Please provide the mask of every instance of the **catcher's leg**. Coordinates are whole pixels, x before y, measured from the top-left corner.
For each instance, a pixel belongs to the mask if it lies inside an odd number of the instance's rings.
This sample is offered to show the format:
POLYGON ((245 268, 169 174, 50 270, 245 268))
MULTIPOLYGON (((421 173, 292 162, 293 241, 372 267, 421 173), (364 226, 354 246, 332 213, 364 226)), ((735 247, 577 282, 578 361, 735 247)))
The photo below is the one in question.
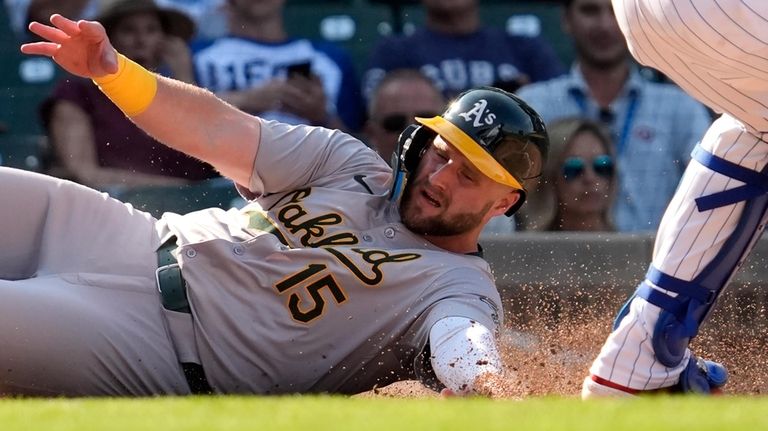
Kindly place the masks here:
POLYGON ((656 242, 652 267, 634 295, 621 311, 612 332, 590 369, 591 375, 584 382, 583 397, 651 390, 679 385, 682 390, 704 392, 726 383, 724 369, 717 364, 701 362, 691 355, 687 347, 718 297, 762 233, 768 207, 766 165, 768 144, 743 130, 739 124, 729 117, 724 117, 713 124, 695 155, 661 223, 656 242))
POLYGON ((154 251, 160 243, 155 230, 155 221, 151 216, 89 188, 70 182, 42 175, 9 168, 0 168, 0 259, 0 279, 12 280, 29 278, 33 276, 69 272, 86 272, 134 274, 137 270, 155 259, 154 251))

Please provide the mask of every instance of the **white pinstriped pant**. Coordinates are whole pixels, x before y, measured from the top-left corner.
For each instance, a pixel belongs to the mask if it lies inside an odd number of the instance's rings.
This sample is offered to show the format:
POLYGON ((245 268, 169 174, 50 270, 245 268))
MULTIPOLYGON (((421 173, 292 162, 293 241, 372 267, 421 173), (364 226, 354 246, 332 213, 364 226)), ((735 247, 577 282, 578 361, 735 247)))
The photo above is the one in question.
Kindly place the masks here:
MULTIPOLYGON (((688 281, 696 277, 721 249, 736 227, 746 203, 741 202, 707 211, 699 212, 693 199, 720 191, 735 188, 743 183, 712 171, 693 160, 689 165, 677 191, 666 212, 657 235, 652 264, 664 273, 688 281)), ((610 335, 590 370, 592 374, 633 389, 652 389, 670 386, 676 383, 680 374, 687 364, 689 351, 680 365, 672 368, 665 367, 656 360, 651 342, 651 336, 659 314, 659 308, 640 298, 634 298, 629 314, 623 319, 619 327, 610 335)), ((704 149, 729 161, 757 171, 762 170, 768 161, 768 143, 747 132, 743 126, 731 117, 724 116, 715 122, 705 136, 701 144, 704 149)), ((753 240, 758 240, 765 222, 765 213, 759 230, 754 233, 753 240)))

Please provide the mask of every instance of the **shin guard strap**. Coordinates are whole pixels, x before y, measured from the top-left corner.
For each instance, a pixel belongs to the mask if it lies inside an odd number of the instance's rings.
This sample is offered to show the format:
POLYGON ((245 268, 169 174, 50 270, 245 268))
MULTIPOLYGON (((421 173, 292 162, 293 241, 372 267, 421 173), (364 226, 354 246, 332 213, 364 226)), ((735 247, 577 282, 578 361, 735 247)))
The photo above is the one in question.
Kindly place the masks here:
POLYGON ((705 150, 700 146, 696 146, 691 155, 693 159, 712 170, 723 175, 744 183, 743 185, 727 190, 700 197, 695 199, 696 204, 699 211, 705 211, 752 199, 761 195, 768 193, 768 178, 766 174, 749 169, 715 155, 705 150))
POLYGON ((665 274, 652 266, 646 275, 646 281, 641 284, 636 294, 652 304, 662 309, 653 333, 652 342, 655 354, 660 363, 668 367, 678 366, 684 357, 686 349, 691 339, 697 335, 703 310, 709 309, 717 297, 717 292, 711 291, 696 283, 683 280, 665 274), (652 287, 652 284, 677 295, 673 297, 652 287))

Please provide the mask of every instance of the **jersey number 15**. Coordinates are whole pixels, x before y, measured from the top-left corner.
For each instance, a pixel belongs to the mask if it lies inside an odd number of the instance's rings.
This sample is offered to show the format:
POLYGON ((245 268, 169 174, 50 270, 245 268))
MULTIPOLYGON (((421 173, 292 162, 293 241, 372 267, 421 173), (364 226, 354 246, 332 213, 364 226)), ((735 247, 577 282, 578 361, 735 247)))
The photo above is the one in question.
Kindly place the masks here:
POLYGON ((322 315, 325 308, 326 301, 321 292, 322 288, 327 288, 331 293, 333 299, 338 305, 344 302, 348 299, 342 289, 330 273, 314 280, 308 281, 308 280, 328 267, 323 264, 309 264, 305 269, 288 277, 275 285, 276 290, 281 294, 285 294, 289 290, 295 287, 305 289, 308 295, 311 300, 311 304, 301 304, 308 301, 303 301, 297 292, 295 291, 288 296, 288 307, 293 318, 298 321, 304 323, 308 323, 322 315))

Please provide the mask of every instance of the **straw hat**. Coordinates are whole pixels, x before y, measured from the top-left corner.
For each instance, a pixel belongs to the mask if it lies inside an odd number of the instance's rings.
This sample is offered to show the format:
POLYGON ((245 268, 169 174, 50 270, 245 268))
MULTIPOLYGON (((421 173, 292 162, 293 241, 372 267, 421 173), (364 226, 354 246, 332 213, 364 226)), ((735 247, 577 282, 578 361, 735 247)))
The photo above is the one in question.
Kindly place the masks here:
POLYGON ((101 12, 96 20, 102 23, 108 31, 121 19, 126 16, 137 13, 152 12, 156 13, 160 18, 164 31, 170 35, 177 36, 185 40, 189 41, 195 32, 195 24, 188 16, 181 12, 176 10, 160 7, 152 0, 109 0, 102 2, 101 12))

